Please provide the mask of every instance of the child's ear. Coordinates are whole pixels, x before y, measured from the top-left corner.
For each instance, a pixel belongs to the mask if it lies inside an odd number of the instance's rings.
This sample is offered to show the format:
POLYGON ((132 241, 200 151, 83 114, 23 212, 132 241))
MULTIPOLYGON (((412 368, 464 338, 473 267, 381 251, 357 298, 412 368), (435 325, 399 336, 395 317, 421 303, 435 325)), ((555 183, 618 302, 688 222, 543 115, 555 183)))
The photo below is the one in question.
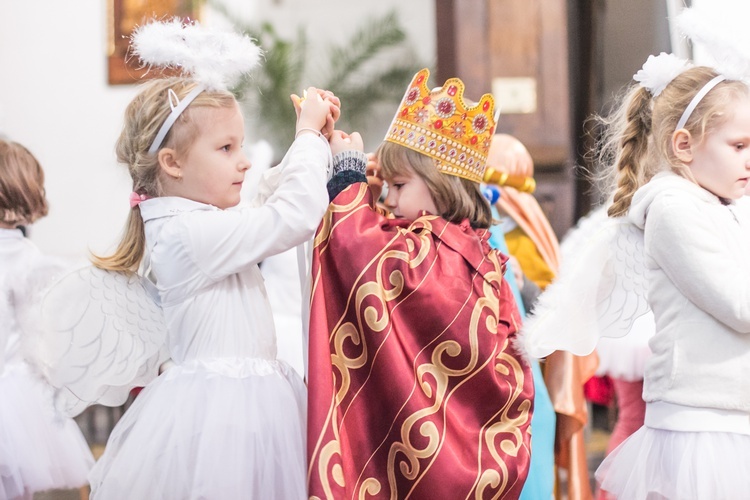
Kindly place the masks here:
POLYGON ((178 162, 175 150, 171 148, 163 148, 159 150, 157 158, 159 165, 163 172, 173 179, 178 179, 182 177, 181 167, 178 162))
POLYGON ((689 131, 683 128, 676 131, 672 134, 672 148, 677 159, 684 163, 688 163, 692 161, 693 157, 692 149, 693 139, 689 131))

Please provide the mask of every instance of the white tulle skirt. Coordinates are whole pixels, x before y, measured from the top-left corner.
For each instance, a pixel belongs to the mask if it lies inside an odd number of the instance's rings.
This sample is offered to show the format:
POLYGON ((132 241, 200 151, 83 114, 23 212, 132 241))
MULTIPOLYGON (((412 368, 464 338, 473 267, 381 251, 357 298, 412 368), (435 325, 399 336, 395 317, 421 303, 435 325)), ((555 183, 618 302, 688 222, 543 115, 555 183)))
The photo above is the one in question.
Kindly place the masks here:
POLYGON ((287 363, 255 359, 224 366, 207 366, 201 362, 170 368, 142 391, 115 427, 109 439, 104 453, 90 474, 93 499, 144 499, 148 498, 181 499, 306 499, 306 458, 305 454, 306 390, 301 379, 287 363))
POLYGON ((55 489, 78 488, 87 484, 87 475, 94 462, 91 452, 77 424, 71 419, 57 414, 52 407, 52 390, 24 364, 8 365, 0 380, 0 499, 30 498, 33 492, 55 489))
POLYGON ((690 500, 719 499, 726 500, 750 498, 750 436, 741 434, 720 432, 679 432, 650 428, 644 426, 615 449, 602 463, 596 472, 596 479, 602 489, 617 499, 672 500, 690 500))

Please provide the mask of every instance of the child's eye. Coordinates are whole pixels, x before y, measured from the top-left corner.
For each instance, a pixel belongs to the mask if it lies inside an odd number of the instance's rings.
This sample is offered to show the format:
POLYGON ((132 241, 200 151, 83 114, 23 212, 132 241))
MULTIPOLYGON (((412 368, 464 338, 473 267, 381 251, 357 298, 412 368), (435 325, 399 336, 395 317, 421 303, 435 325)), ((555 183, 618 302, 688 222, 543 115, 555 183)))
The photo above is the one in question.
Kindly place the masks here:
POLYGON ((231 150, 231 145, 228 144, 223 146, 222 145, 221 150, 228 152, 231 150))
POLYGON ((736 150, 740 151, 741 150, 745 149, 746 146, 745 143, 736 143, 734 146, 736 150))
POLYGON ((404 183, 394 183, 392 186, 396 189, 401 189, 404 185, 404 183))

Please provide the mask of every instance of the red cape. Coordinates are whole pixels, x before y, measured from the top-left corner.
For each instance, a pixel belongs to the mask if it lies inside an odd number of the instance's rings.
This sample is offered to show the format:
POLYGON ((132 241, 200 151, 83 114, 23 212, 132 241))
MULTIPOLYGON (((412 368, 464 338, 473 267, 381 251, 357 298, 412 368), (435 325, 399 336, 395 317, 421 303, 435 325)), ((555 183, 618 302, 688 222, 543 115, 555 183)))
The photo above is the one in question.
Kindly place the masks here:
POLYGON ((489 231, 474 231, 467 223, 455 224, 427 214, 409 225, 386 217, 374 209, 368 185, 359 182, 341 192, 330 206, 317 234, 313 255, 313 281, 310 330, 308 445, 310 498, 518 498, 528 471, 533 393, 532 371, 516 352, 511 341, 520 322, 513 296, 503 277, 505 258, 488 246, 489 231))

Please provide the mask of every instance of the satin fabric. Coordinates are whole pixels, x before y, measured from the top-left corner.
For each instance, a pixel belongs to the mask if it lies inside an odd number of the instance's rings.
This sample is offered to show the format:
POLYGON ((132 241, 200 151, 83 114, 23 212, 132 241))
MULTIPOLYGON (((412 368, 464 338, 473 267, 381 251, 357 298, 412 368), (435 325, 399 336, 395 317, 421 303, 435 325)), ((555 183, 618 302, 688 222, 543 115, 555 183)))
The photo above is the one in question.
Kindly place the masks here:
POLYGON ((503 279, 505 258, 488 246, 489 231, 474 231, 466 222, 459 225, 425 214, 412 223, 389 219, 375 209, 367 184, 357 182, 340 193, 329 208, 316 237, 313 254, 313 281, 310 327, 308 441, 308 482, 310 498, 518 498, 529 469, 530 426, 534 394, 531 368, 512 347, 519 321, 518 310, 507 283, 503 279))

